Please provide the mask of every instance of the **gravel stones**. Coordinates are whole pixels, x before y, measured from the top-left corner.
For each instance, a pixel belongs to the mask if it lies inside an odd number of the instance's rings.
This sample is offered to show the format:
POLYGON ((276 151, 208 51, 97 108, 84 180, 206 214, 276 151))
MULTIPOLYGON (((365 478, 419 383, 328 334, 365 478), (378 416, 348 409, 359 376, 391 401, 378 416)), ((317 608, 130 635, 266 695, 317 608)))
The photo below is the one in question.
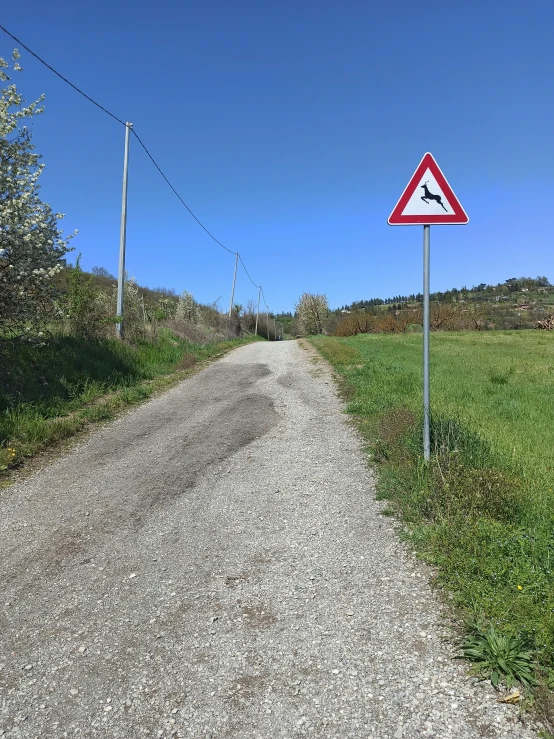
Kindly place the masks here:
POLYGON ((537 735, 519 720, 517 708, 498 704, 492 687, 469 680, 464 664, 454 662, 437 596, 429 589, 426 570, 400 542, 393 522, 381 515, 359 440, 344 416, 326 365, 294 342, 263 343, 239 348, 208 369, 107 426, 55 464, 4 492, 0 504, 0 570, 2 601, 0 640, 0 735, 27 737, 232 737, 236 739, 312 737, 473 739, 503 737, 529 739, 537 735))

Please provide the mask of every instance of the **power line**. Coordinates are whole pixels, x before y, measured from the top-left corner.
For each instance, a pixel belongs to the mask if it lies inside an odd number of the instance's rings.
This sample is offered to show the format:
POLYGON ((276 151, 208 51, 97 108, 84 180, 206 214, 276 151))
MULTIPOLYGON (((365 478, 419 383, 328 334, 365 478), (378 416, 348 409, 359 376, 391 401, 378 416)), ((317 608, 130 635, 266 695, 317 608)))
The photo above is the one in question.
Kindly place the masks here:
POLYGON ((261 293, 264 304, 268 312, 270 310, 265 299, 265 296, 263 292, 263 289, 261 289, 261 293))
POLYGON ((262 286, 258 286, 253 280, 248 272, 248 271, 239 253, 239 259, 246 274, 251 282, 256 288, 260 288, 262 286))
POLYGON ((40 62, 71 87, 81 95, 91 102, 97 107, 107 114, 119 123, 125 126, 125 122, 112 113, 89 96, 57 71, 10 32, 5 27, 0 24, 0 29, 3 31, 40 62))
POLYGON ((237 253, 228 248, 212 235, 210 231, 206 228, 189 207, 173 186, 153 157, 134 129, 133 128, 132 132, 162 177, 163 178, 182 204, 205 232, 210 236, 214 242, 231 254, 235 254, 237 253))

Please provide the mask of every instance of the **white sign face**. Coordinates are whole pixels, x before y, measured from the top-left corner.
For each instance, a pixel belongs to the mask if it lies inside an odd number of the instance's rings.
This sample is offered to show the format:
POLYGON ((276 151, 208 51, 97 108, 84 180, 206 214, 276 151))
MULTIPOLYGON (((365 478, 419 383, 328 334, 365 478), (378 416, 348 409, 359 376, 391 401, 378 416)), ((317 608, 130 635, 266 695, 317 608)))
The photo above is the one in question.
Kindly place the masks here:
POLYGON ((388 219, 389 225, 431 225, 464 224, 468 223, 468 217, 445 177, 431 154, 426 152, 388 219))
POLYGON ((402 211, 402 216, 439 215, 454 215, 454 210, 429 168, 427 168, 424 173, 410 198, 406 204, 402 211))

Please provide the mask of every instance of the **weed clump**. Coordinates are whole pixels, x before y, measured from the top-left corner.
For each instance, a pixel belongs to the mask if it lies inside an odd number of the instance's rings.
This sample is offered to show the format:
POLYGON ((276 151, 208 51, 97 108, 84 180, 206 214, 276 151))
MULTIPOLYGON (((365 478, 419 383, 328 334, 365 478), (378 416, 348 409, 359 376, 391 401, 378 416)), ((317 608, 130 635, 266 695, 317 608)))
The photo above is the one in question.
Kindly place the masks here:
POLYGON ((504 385, 508 383, 510 378, 514 373, 514 369, 515 368, 511 367, 505 371, 494 369, 490 369, 488 373, 488 378, 491 383, 495 385, 504 385))
POLYGON ((489 679, 495 688, 502 682, 509 689, 518 682, 529 688, 535 684, 532 647, 524 638, 504 635, 497 632, 493 624, 486 629, 478 625, 473 626, 471 633, 467 636, 462 645, 462 655, 474 664, 476 674, 485 679, 489 679))
POLYGON ((450 458, 443 460, 435 459, 431 467, 426 515, 431 520, 452 520, 460 518, 480 518, 485 517, 507 522, 515 522, 520 518, 521 481, 514 475, 497 468, 472 468, 450 458))

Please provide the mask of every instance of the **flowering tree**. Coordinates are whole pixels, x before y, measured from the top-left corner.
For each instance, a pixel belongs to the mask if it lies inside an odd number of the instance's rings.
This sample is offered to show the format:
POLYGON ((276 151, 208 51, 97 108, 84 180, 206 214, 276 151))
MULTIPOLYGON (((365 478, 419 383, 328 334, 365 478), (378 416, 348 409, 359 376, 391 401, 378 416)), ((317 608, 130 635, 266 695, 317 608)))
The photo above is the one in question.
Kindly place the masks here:
MULTIPOLYGON (((53 212, 49 205, 40 200, 38 179, 44 167, 31 142, 31 133, 24 124, 26 120, 42 113, 44 109, 41 105, 44 95, 35 102, 25 106, 15 84, 9 84, 0 90, 0 336, 16 335, 51 316, 55 309, 53 300, 54 294, 53 277, 63 268, 63 257, 69 250, 69 238, 63 238, 62 231, 58 229, 58 220, 63 218, 63 214, 53 212)), ((12 65, 0 57, 0 82, 10 82, 8 71, 18 72, 22 70, 18 62, 20 56, 16 49, 12 56, 12 65)))
POLYGON ((195 323, 198 321, 199 315, 198 307, 192 294, 185 289, 180 296, 176 310, 176 317, 180 319, 195 323))
POLYGON ((295 305, 300 330, 306 334, 319 334, 323 333, 325 323, 329 315, 329 309, 326 295, 322 294, 316 294, 304 293, 295 305))

